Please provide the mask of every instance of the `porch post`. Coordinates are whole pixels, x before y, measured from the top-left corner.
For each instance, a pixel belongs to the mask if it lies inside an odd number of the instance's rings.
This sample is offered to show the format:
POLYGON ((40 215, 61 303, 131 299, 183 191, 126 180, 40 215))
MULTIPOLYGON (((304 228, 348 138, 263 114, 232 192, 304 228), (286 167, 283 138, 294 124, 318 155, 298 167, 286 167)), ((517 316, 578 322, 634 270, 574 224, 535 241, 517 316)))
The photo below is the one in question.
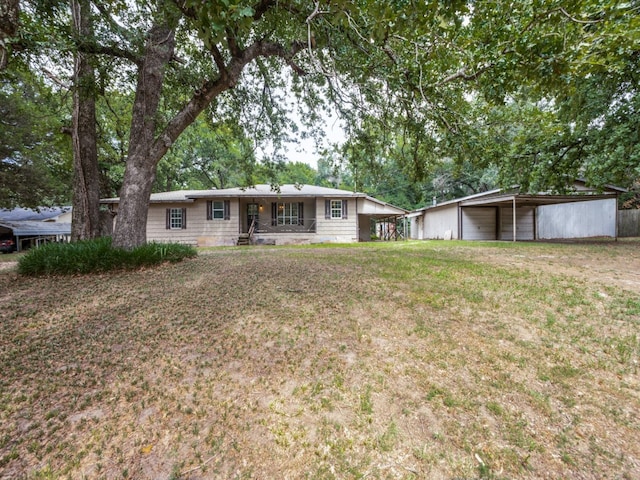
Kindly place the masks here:
POLYGON ((513 241, 516 242, 517 230, 517 225, 516 227, 517 222, 516 209, 516 196, 514 196, 513 199, 513 241))

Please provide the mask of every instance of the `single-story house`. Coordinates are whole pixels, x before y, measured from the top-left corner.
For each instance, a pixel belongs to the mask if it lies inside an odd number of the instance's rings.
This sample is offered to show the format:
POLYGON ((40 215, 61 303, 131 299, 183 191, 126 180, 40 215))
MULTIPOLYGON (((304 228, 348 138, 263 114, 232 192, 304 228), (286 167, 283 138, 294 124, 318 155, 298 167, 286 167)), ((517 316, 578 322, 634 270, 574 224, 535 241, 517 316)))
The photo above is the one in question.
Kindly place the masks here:
POLYGON ((497 189, 424 207, 409 214, 411 238, 416 239, 508 240, 568 239, 598 237, 617 237, 617 198, 619 193, 625 190, 615 187, 610 187, 601 192, 596 192, 586 188, 582 182, 577 182, 571 194, 560 195, 548 194, 525 194, 497 189))
POLYGON ((14 240, 17 251, 19 251, 51 241, 69 241, 71 233, 71 207, 42 207, 36 210, 24 208, 0 209, 0 239, 14 240))
MULTIPOLYGON (((268 185, 257 185, 249 187, 205 190, 185 190, 151 194, 147 222, 147 240, 162 242, 177 242, 200 246, 234 245, 246 243, 259 244, 278 244, 345 242, 367 241, 371 239, 372 226, 376 220, 394 217, 404 217, 407 211, 376 199, 365 194, 331 188, 308 185, 281 185, 277 190, 268 185)), ((116 223, 119 198, 101 199, 102 204, 110 206, 116 223)))

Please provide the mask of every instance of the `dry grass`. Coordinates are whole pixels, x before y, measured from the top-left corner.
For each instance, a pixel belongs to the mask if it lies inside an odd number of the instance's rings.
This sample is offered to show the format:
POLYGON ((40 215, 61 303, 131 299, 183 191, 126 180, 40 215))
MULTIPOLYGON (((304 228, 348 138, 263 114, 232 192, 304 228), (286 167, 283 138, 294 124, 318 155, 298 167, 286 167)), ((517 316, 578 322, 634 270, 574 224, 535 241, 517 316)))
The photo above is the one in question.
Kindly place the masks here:
POLYGON ((259 248, 208 250, 195 259, 150 270, 109 275, 35 279, 19 278, 13 269, 0 271, 0 478, 145 478, 151 479, 308 478, 319 479, 500 478, 640 478, 640 383, 639 379, 640 245, 636 242, 572 245, 435 242, 413 242, 332 248, 259 248))

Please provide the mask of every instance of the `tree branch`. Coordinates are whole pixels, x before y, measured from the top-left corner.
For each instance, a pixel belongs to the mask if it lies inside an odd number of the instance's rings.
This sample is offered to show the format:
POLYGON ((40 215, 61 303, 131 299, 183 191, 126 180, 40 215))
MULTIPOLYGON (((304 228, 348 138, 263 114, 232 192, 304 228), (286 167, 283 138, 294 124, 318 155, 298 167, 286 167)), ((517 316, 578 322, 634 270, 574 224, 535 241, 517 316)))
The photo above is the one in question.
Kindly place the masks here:
MULTIPOLYGON (((150 156, 159 160, 178 137, 197 117, 211 102, 215 98, 224 92, 235 87, 245 66, 259 57, 280 57, 290 65, 294 65, 293 60, 296 54, 306 47, 306 42, 293 42, 289 49, 277 43, 261 40, 255 42, 247 48, 241 51, 239 56, 234 56, 224 68, 223 72, 218 78, 209 80, 196 92, 188 103, 173 118, 167 125, 163 131, 154 141, 150 152, 150 156)), ((221 55, 218 61, 222 62, 221 55)))
POLYGON ((98 55, 102 55, 124 59, 128 60, 135 64, 138 68, 142 64, 143 58, 140 56, 128 50, 123 49, 115 45, 99 45, 80 40, 77 46, 79 51, 83 53, 98 55))

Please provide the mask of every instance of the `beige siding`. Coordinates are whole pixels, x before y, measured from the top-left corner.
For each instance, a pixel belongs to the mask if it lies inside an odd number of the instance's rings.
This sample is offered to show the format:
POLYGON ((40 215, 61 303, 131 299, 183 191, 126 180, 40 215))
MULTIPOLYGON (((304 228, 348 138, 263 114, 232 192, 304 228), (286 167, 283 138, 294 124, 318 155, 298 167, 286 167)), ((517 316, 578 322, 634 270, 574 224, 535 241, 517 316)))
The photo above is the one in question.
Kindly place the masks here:
POLYGON ((356 199, 348 199, 347 219, 325 219, 325 198, 316 198, 316 213, 317 217, 316 226, 316 235, 313 242, 358 242, 358 237, 356 199))
MULTIPOLYGON (((147 223, 147 241, 174 242, 200 246, 231 246, 236 244, 240 233, 246 230, 246 200, 241 204, 238 198, 230 200, 230 220, 207 220, 207 199, 198 199, 193 202, 155 203, 150 204, 147 223), (166 229, 166 212, 167 208, 187 208, 187 229, 166 229)), ((348 199, 347 219, 325 219, 325 198, 305 199, 289 199, 285 201, 305 201, 305 218, 304 231, 283 232, 271 228, 271 198, 256 198, 255 202, 261 204, 260 221, 262 229, 254 235, 254 242, 259 243, 267 243, 279 245, 301 243, 348 242, 357 242, 361 233, 368 238, 369 218, 365 216, 363 225, 359 225, 359 217, 356 203, 358 199, 348 199)))
MULTIPOLYGON (((521 207, 516 209, 516 240, 534 240, 535 207, 521 207)), ((501 208, 500 219, 500 240, 513 240, 513 208, 501 208)))
POLYGON ((166 203, 150 205, 147 224, 147 241, 174 242, 201 246, 214 245, 233 245, 237 239, 239 229, 238 200, 231 200, 230 209, 231 216, 229 220, 207 220, 207 200, 197 200, 192 203, 166 203), (166 229, 166 208, 183 208, 187 207, 187 229, 166 229))
POLYGON ((462 209, 462 239, 467 240, 495 240, 497 228, 496 223, 496 207, 468 207, 462 209))

